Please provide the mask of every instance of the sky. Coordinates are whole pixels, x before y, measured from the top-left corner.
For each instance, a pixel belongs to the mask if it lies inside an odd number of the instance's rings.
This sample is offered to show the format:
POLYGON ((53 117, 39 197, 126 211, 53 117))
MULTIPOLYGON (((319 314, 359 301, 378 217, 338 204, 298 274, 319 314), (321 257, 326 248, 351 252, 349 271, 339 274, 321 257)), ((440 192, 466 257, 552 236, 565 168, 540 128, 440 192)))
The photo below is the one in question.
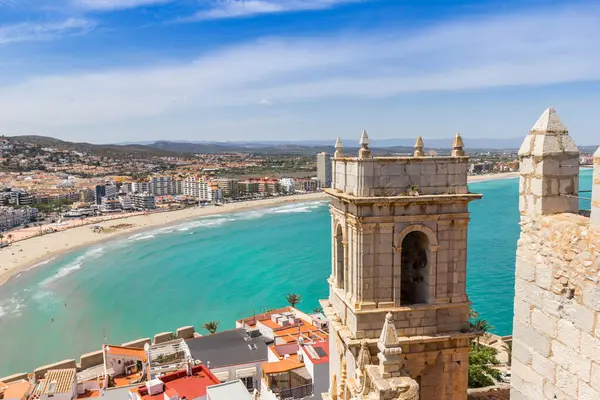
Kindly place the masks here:
POLYGON ((333 140, 339 136, 359 139, 363 127, 373 140, 395 138, 448 138, 450 144, 455 131, 467 138, 523 138, 547 106, 553 106, 579 145, 600 144, 596 121, 600 99, 600 3, 587 1, 525 0, 59 0, 0 0, 0 135, 34 134, 95 143, 164 140, 214 141, 263 140, 333 140))

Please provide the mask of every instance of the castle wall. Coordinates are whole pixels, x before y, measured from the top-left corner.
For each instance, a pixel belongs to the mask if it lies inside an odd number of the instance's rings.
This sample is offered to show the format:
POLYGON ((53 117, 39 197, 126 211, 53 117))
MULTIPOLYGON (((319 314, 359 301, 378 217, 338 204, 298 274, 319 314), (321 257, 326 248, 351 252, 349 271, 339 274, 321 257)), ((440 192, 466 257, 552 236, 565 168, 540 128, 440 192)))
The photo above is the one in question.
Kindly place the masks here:
POLYGON ((511 400, 563 399, 576 399, 583 400, 600 399, 600 230, 590 228, 590 219, 574 214, 560 214, 533 218, 523 218, 517 252, 515 292, 511 400))

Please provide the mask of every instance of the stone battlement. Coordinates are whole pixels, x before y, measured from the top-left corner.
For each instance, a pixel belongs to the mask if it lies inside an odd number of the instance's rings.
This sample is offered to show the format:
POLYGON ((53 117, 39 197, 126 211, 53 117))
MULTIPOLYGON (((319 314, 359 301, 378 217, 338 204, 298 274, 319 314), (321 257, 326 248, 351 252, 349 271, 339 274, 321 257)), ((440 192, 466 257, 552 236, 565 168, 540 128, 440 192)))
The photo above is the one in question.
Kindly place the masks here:
POLYGON ((358 197, 402 196, 414 192, 425 195, 464 194, 468 193, 467 183, 468 157, 394 157, 352 158, 333 158, 333 166, 334 176, 333 189, 358 197))
POLYGON ((332 162, 333 176, 332 186, 335 191, 357 197, 382 197, 428 195, 468 194, 467 182, 468 160, 463 149, 464 144, 459 133, 455 136, 451 156, 441 157, 425 157, 423 150, 424 145, 421 136, 417 138, 413 157, 372 157, 367 134, 364 130, 360 141, 361 147, 357 157, 348 157, 343 154, 342 144, 340 139, 335 143, 336 151, 332 162))

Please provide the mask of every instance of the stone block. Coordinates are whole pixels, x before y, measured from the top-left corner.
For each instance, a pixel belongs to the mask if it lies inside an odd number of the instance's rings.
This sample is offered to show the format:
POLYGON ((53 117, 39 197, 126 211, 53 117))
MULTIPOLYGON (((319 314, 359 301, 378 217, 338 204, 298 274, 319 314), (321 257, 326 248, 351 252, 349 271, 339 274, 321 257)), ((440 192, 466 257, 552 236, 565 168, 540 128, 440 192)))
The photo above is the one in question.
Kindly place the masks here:
POLYGON ((553 279, 553 271, 551 267, 544 264, 537 264, 535 268, 535 281, 538 286, 548 291, 551 287, 553 279))
POLYGON ((581 338, 581 332, 572 322, 563 319, 559 319, 557 323, 557 338, 560 342, 566 346, 575 350, 579 351, 581 338))
POLYGON ((586 307, 584 307, 574 302, 569 304, 564 307, 564 311, 567 318, 571 321, 580 329, 585 332, 592 333, 594 328, 594 312, 586 307))
POLYGON ((563 316, 562 310, 563 310, 565 299, 546 290, 543 294, 543 303, 542 310, 546 313, 554 316, 559 317, 563 316))
POLYGON ((582 355, 590 359, 595 362, 600 363, 600 339, 595 338, 587 333, 583 333, 581 337, 581 341, 580 350, 582 355))
POLYGON ((533 349, 530 347, 524 344, 518 339, 513 339, 512 350, 512 355, 513 359, 517 359, 519 361, 524 364, 530 364, 532 359, 533 349))
POLYGON ((530 324, 531 320, 531 306, 527 303, 517 299, 515 299, 514 304, 514 318, 524 323, 530 324))
POLYGON ((600 399, 600 392, 594 389, 585 383, 583 382, 579 382, 579 389, 577 399, 580 400, 596 400, 600 399))
POLYGON ((536 268, 534 263, 521 257, 517 257, 516 266, 516 276, 527 281, 531 282, 535 280, 536 268))
POLYGON ((573 394, 577 393, 578 381, 577 377, 575 375, 557 365, 556 370, 556 379, 555 386, 559 389, 566 393, 570 393, 573 394))
POLYGON ((591 374, 590 385, 597 390, 600 390, 600 364, 592 363, 591 374))
POLYGON ((576 351, 566 346, 555 340, 552 340, 552 353, 551 360, 557 365, 576 375, 585 381, 589 382, 591 370, 591 362, 583 357, 576 351))
MULTIPOLYGON (((566 398, 565 394, 559 389, 555 387, 553 383, 545 380, 543 388, 543 393, 544 399, 553 400, 565 400, 566 398)), ((532 399, 527 399, 530 400, 534 400, 532 399)))
POLYGON ((600 287, 593 285, 586 285, 583 289, 583 303, 586 307, 590 308, 595 311, 600 311, 600 287))
POLYGON ((534 351, 532 358, 531 365, 533 370, 551 382, 554 382, 555 376, 555 365, 552 361, 547 358, 542 356, 535 352, 534 351))
POLYGON ((556 325, 557 321, 556 317, 544 313, 540 310, 536 309, 532 311, 531 318, 531 324, 533 328, 541 333, 547 337, 556 338, 556 325))
POLYGON ((543 377, 528 366, 524 364, 517 360, 513 360, 516 361, 511 365, 512 375, 517 376, 523 380, 523 382, 530 383, 536 386, 541 388, 543 384, 543 377))

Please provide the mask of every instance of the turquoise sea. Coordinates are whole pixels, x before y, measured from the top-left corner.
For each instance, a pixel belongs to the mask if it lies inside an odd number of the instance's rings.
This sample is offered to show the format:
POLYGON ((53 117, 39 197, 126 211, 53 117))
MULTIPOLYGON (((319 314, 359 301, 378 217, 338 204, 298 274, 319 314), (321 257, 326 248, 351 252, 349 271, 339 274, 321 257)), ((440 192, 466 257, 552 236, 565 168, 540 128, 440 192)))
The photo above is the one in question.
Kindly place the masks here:
MULTIPOLYGON (((318 300, 328 296, 327 278, 330 273, 330 219, 325 201, 289 205, 210 217, 150 231, 76 251, 29 270, 0 287, 0 376, 31 370, 40 365, 78 356, 83 353, 99 349, 104 339, 116 344, 189 325, 200 328, 204 322, 220 320, 219 329, 233 328, 237 319, 259 310, 286 305, 285 294, 292 292, 302 295, 301 309, 309 311, 318 306, 318 300)), ((511 334, 515 251, 519 233, 518 216, 518 179, 508 179, 470 184, 470 191, 484 193, 483 200, 471 203, 472 218, 469 232, 468 265, 468 293, 476 309, 495 326, 495 331, 501 335, 511 334)), ((591 170, 582 170, 581 190, 591 189, 591 170)))

